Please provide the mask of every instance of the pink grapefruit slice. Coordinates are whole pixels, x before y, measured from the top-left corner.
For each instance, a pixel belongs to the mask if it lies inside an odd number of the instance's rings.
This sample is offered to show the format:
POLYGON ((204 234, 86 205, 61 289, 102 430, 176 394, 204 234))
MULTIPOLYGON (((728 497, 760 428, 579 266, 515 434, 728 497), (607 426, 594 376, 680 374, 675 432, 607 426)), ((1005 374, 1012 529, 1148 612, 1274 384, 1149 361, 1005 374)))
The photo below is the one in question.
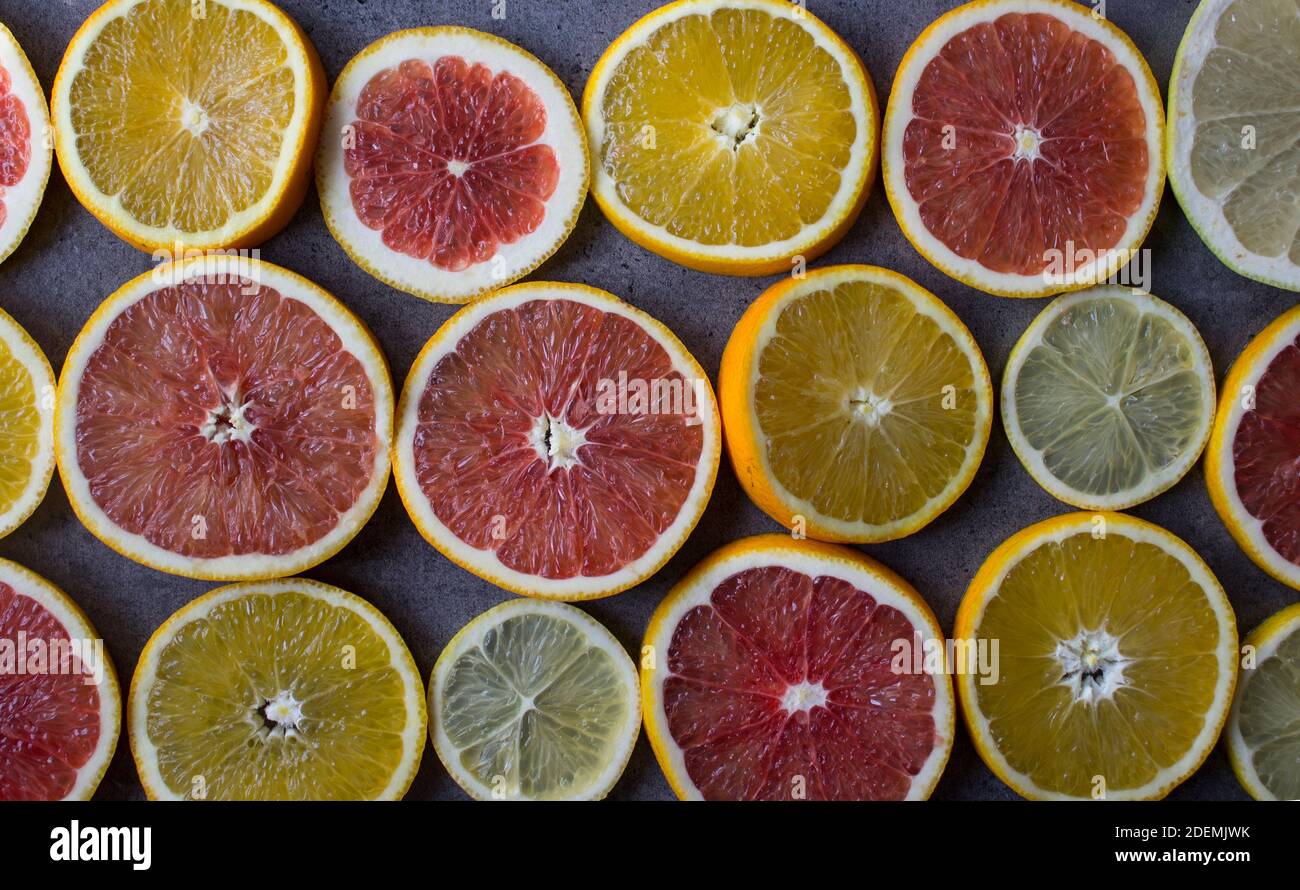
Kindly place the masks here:
POLYGON ((25 235, 41 202, 52 163, 52 143, 49 137, 49 117, 44 93, 20 45, 8 29, 0 23, 0 263, 9 256, 25 235))
POLYGON ((407 378, 398 411, 394 466, 399 492, 413 520, 427 540, 457 564, 508 590, 545 599, 580 600, 615 594, 649 577, 675 553, 698 521, 711 492, 719 461, 720 435, 714 393, 697 361, 665 326, 611 294, 583 285, 538 282, 512 286, 475 301, 451 317, 422 349, 407 378))
POLYGON ((112 548, 137 561, 171 573, 209 579, 250 580, 295 574, 330 557, 353 537, 375 509, 388 479, 393 396, 385 359, 370 332, 341 302, 305 279, 272 264, 221 255, 165 266, 133 279, 104 301, 84 327, 65 360, 55 415, 56 458, 72 506, 87 528, 112 548))
POLYGON ((15 563, 0 558, 0 800, 89 800, 102 778, 115 749, 121 725, 121 702, 118 681, 100 638, 82 611, 61 591, 36 574, 15 563))
POLYGON ((550 256, 572 231, 586 193, 590 170, 587 146, 571 95, 553 72, 531 54, 495 36, 458 26, 401 30, 370 45, 349 62, 335 84, 327 110, 317 167, 318 189, 327 226, 350 257, 372 275, 398 289, 436 302, 461 302, 521 278, 550 256))
POLYGON ((647 735, 670 785, 682 799, 743 800, 857 800, 924 799, 932 792, 951 752, 955 722, 952 684, 943 666, 942 632, 927 605, 910 585, 879 564, 852 549, 780 535, 763 535, 734 542, 715 552, 676 585, 652 615, 642 651, 642 694, 647 735))

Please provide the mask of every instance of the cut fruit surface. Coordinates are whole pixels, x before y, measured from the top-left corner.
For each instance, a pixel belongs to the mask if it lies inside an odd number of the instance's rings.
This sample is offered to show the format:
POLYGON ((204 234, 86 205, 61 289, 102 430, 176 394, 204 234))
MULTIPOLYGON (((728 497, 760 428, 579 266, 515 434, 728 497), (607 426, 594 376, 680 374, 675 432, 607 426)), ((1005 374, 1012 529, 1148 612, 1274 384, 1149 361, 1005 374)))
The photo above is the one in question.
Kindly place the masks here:
POLYGON ((676 337, 659 322, 606 292, 576 284, 531 283, 505 288, 458 311, 427 343, 410 370, 399 407, 394 462, 399 492, 414 522, 427 540, 453 561, 495 584, 525 595, 572 600, 606 596, 635 585, 657 571, 684 542, 705 507, 715 479, 720 449, 717 409, 707 377, 676 337))
POLYGON ((1242 649, 1253 652, 1253 664, 1242 669, 1226 734, 1229 755, 1234 771, 1244 788, 1257 800, 1300 800, 1300 603, 1280 610, 1247 636, 1242 649))
POLYGON ((1014 347, 1005 370, 1002 387, 1002 413, 1008 437, 1021 462, 1040 485, 1057 498, 1082 509, 1119 510, 1141 503, 1170 488, 1188 472, 1207 443, 1215 411, 1215 381, 1207 348, 1191 322, 1169 303, 1126 287, 1104 286, 1058 298, 1038 315, 1014 347))
POLYGON ((369 800, 402 798, 421 761, 427 722, 422 684, 411 655, 395 629, 375 607, 352 593, 302 578, 223 586, 176 611, 152 636, 143 650, 131 685, 129 727, 132 752, 146 793, 152 799, 264 800, 369 800))
POLYGON ((0 537, 9 534, 29 517, 45 496, 55 465, 53 432, 55 377, 47 359, 37 343, 4 311, 0 309, 0 537))
POLYGON ((1300 110, 1295 99, 1300 93, 1300 12, 1294 0, 1203 0, 1189 23, 1176 58, 1169 89, 1169 128, 1166 151, 1170 182, 1187 217, 1208 247, 1230 268, 1244 276, 1291 290, 1300 290, 1300 206, 1295 199, 1300 187, 1300 110))
POLYGON ((41 203, 52 163, 52 147, 48 136, 50 124, 44 92, 21 47, 6 26, 0 22, 0 263, 10 255, 25 235, 41 203))
POLYGON ((1289 586, 1300 589, 1300 407, 1295 394, 1300 391, 1300 306, 1277 318, 1247 346, 1226 377, 1204 465, 1212 502, 1238 544, 1266 572, 1289 586))
POLYGON ((252 579, 294 574, 327 558, 351 540, 377 506, 388 479, 393 400, 386 362, 370 331, 336 299, 303 278, 271 264, 223 255, 162 266, 127 283, 102 303, 73 344, 64 365, 56 411, 55 438, 60 474, 75 512, 91 532, 123 555, 163 571, 209 579, 252 579))
POLYGON ((610 221, 633 241, 660 255, 693 269, 730 274, 763 275, 790 270, 794 258, 812 259, 832 247, 857 217, 869 190, 878 151, 878 108, 870 78, 855 53, 829 28, 801 7, 776 0, 682 0, 661 7, 632 25, 605 52, 593 70, 583 96, 583 112, 594 162, 593 195, 610 221))
POLYGON ((960 646, 997 645, 1000 666, 994 683, 964 671, 956 678, 965 718, 978 752, 994 773, 1022 796, 1035 799, 1161 799, 1199 767, 1213 747, 1226 718, 1237 673, 1237 636, 1233 612, 1222 588, 1203 561, 1182 540, 1152 524, 1118 513, 1072 513, 1039 523, 1011 537, 990 555, 972 582, 958 610, 954 636, 960 646))
POLYGON ((906 236, 923 256, 950 276, 992 294, 1033 298, 1085 287, 1114 275, 1140 246, 1153 221, 1165 179, 1160 148, 1164 122, 1159 90, 1143 58, 1126 36, 1108 21, 1070 0, 980 0, 952 10, 927 27, 903 58, 890 96, 883 137, 883 175, 890 203, 906 236))
POLYGON ((575 226, 590 178, 587 147, 573 99, 554 73, 531 54, 496 36, 458 26, 401 30, 372 43, 348 63, 331 92, 316 174, 323 212, 330 231, 356 263, 389 285, 433 301, 461 302, 524 277, 555 252, 575 226))
POLYGON ((53 85, 52 100, 55 146, 61 170, 81 204, 122 239, 145 251, 254 246, 282 229, 301 203, 308 183, 325 94, 324 74, 313 47, 299 27, 276 6, 263 0, 109 0, 84 22, 69 44, 53 85))
POLYGON ((674 588, 655 611, 644 639, 642 685, 646 730, 662 769, 677 795, 684 799, 743 800, 857 800, 924 799, 932 792, 951 752, 955 714, 951 681, 941 656, 931 672, 919 654, 942 644, 943 635, 931 611, 912 587, 884 567, 851 549, 778 535, 765 535, 737 541, 716 551, 674 588), (899 659, 900 650, 918 655, 899 659))
POLYGON ((121 699, 116 675, 100 638, 78 606, 46 580, 15 563, 0 558, 0 663, 0 800, 89 800, 103 777, 116 746, 121 727, 121 699))
POLYGON ((605 797, 621 775, 640 731, 640 709, 636 668, 622 646, 607 629, 574 606, 530 600, 511 600, 476 617, 449 641, 434 667, 429 686, 430 733, 435 750, 454 780, 473 798, 500 800, 591 800, 605 797))
POLYGON ((975 340, 959 319, 939 299, 899 274, 873 266, 834 266, 776 283, 751 305, 733 331, 723 354, 719 383, 726 441, 738 479, 755 503, 778 522, 822 540, 845 542, 885 541, 915 532, 948 508, 970 484, 984 452, 991 429, 992 393, 987 369, 975 340))

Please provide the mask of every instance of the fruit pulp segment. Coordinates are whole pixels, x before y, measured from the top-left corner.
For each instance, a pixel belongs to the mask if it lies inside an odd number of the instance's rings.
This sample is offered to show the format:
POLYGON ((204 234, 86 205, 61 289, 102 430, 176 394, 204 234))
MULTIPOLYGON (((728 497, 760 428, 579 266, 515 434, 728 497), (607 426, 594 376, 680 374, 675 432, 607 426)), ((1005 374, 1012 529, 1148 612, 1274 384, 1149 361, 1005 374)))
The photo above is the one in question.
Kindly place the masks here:
POLYGON ((905 182, 926 229, 953 252, 998 273, 1036 276, 1047 269, 1055 250, 1084 264, 1089 254, 1117 246, 1145 196, 1149 163, 1147 131, 1157 125, 1144 114, 1133 75, 1104 44, 1077 32, 1053 15, 1009 13, 957 33, 926 66, 916 85, 903 144, 905 182))
POLYGON ((1293 629, 1278 645, 1273 656, 1260 662, 1254 671, 1243 672, 1241 695, 1238 706, 1238 725, 1261 783, 1280 800, 1300 800, 1300 634, 1293 629))
POLYGON ((795 298, 782 308, 772 339, 761 348, 753 405, 774 474, 788 492, 812 504, 821 514, 848 522, 884 524, 913 514, 944 490, 961 469, 976 433, 977 393, 969 357, 940 325, 895 288, 871 282, 852 281, 795 298))
POLYGON ((215 231, 268 194, 284 146, 283 137, 295 110, 295 78, 280 34, 257 14, 215 2, 205 3, 202 16, 192 15, 191 4, 157 0, 145 0, 106 23, 97 38, 86 48, 82 67, 71 82, 69 106, 77 156, 99 191, 119 199, 126 214, 145 225, 193 233, 215 231))
POLYGON ((0 227, 4 224, 8 214, 8 209, 3 200, 7 190, 21 182, 29 166, 32 144, 30 121, 23 101, 11 92, 11 77, 8 71, 0 64, 0 227))
POLYGON ((540 98, 521 78, 454 56, 444 56, 431 62, 412 58, 373 76, 357 100, 353 139, 344 154, 352 205, 363 224, 381 231, 384 244, 396 251, 428 261, 440 269, 458 271, 493 259, 501 245, 513 243, 539 228, 546 214, 546 203, 556 188, 560 170, 554 149, 540 141, 546 130, 547 112, 540 98))
POLYGON ((598 149, 599 161, 616 184, 620 198, 637 216, 675 236, 706 245, 758 246, 790 238, 824 218, 839 190, 859 127, 841 65, 796 19, 760 9, 720 9, 709 14, 688 14, 661 26, 630 51, 610 75, 601 109, 606 130, 598 149))
POLYGON ((16 358, 7 344, 0 340, 0 513, 6 512, 23 494, 31 481, 32 465, 39 453, 41 419, 38 404, 38 396, 31 374, 16 358))

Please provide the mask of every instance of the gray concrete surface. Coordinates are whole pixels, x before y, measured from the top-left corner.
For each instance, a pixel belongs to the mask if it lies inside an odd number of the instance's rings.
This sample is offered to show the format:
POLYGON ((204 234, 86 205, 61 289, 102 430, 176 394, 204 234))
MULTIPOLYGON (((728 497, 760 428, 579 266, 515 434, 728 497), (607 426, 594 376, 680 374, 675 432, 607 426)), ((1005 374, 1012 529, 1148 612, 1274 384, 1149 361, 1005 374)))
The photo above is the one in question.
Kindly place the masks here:
MULTIPOLYGON (((657 4, 650 0, 508 0, 505 20, 492 19, 492 0, 279 0, 315 43, 331 80, 354 53, 390 31, 419 25, 458 24, 494 32, 527 48, 552 67, 578 97, 599 54, 622 30, 657 4)), ((150 268, 150 258, 121 242, 78 205, 55 167, 39 216, 23 244, 0 268, 0 304, 33 334, 58 370, 77 331, 102 299, 124 281, 150 268)), ((104 637, 125 683, 149 634, 173 611, 214 585, 161 574, 117 556, 80 526, 57 480, 29 522, 0 543, 0 555, 29 566, 66 590, 84 607, 104 637)), ((510 595, 449 563, 420 539, 391 485, 374 519, 346 549, 308 575, 356 592, 376 603, 402 633, 426 677, 443 644, 470 618, 510 595)), ((532 278, 585 282, 623 296, 670 326, 713 376, 732 325, 770 281, 705 275, 681 268, 623 239, 589 200, 573 237, 532 278)), ((1067 509, 1035 485, 1011 452, 998 422, 977 479, 960 501, 932 525, 906 540, 864 549, 905 576, 925 595, 949 631, 962 593, 983 558, 1011 532, 1067 509)), ((1168 189, 1147 246, 1154 252, 1153 292, 1183 309, 1204 334, 1220 378, 1249 339, 1296 300, 1295 295, 1240 278, 1221 265, 1196 237, 1168 189)), ((453 311, 392 290, 354 266, 325 230, 314 189, 289 227, 262 247, 262 257, 311 277, 350 305, 377 333, 400 385, 419 347, 453 311)), ((1044 302, 992 298, 950 280, 917 255, 902 236, 877 181, 861 219, 821 264, 866 261, 906 273, 946 301, 973 331, 997 380, 1011 347, 1044 302)), ((1199 466, 1174 489, 1133 512, 1181 535, 1200 552, 1227 587, 1243 633, 1297 595, 1269 578, 1240 552, 1211 508, 1199 466)), ((657 576, 634 590, 585 607, 634 651, 654 606, 687 569, 725 541, 778 528, 747 500, 724 461, 708 511, 690 540, 657 576)), ((940 13, 958 4, 949 0, 811 0, 810 9, 839 32, 863 57, 883 101, 907 45, 940 13)), ((97 5, 93 0, 0 0, 0 19, 17 35, 48 94, 66 42, 97 5)), ((1164 89, 1194 0, 1108 0, 1108 15, 1134 39, 1164 89)), ((1014 796, 987 770, 962 732, 936 795, 941 798, 982 799, 1014 796)), ((672 795, 643 736, 613 798, 662 799, 672 795)), ((1228 799, 1243 797, 1221 748, 1173 797, 1228 799)), ((98 796, 105 799, 138 798, 143 794, 124 738, 98 796)), ((409 799, 463 798, 428 748, 409 799)))

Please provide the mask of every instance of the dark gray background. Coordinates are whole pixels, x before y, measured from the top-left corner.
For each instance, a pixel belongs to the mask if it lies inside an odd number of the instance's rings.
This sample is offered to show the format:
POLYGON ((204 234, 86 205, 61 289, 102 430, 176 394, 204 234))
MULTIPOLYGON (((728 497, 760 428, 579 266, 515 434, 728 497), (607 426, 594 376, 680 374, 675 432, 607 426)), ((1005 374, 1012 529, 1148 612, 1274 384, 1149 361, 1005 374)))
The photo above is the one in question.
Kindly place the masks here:
MULTIPOLYGON (((351 56, 385 33, 418 25, 457 24, 494 32, 530 50, 556 71, 577 98, 599 54, 620 32, 658 4, 652 0, 509 0, 504 21, 491 18, 492 0, 279 0, 315 43, 331 82, 351 56)), ((0 268, 0 304, 40 342, 57 372, 75 335, 100 301, 122 283, 150 268, 150 258, 119 240, 77 204, 55 166, 39 215, 22 245, 0 268)), ((0 542, 0 554, 38 571, 78 600, 103 636, 125 687, 148 635, 173 611, 215 585, 157 573, 115 554, 80 527, 56 478, 44 502, 24 526, 0 542)), ((403 635, 425 677, 445 642, 474 615, 511 596, 445 560, 418 536, 391 484, 374 518, 342 553, 306 574, 363 595, 381 608, 403 635)), ((638 248, 617 232, 588 200, 572 238, 531 278, 585 282, 622 296, 667 323, 714 377, 731 327, 771 281, 694 273, 638 248)), ((906 540, 862 548, 908 578, 928 600, 949 632, 964 588, 989 552, 1017 529, 1069 509, 1039 488, 1018 463, 997 420, 984 462, 970 490, 937 521, 906 540)), ((1296 301, 1295 295, 1235 276, 1202 245, 1168 189, 1147 245, 1153 252, 1152 291, 1189 314, 1209 345, 1219 379, 1251 337, 1296 301)), ((314 188, 287 229, 262 247, 262 258, 306 275, 345 301, 378 335, 400 387, 417 350, 456 307, 430 304, 387 287, 354 266, 326 231, 314 188)), ((858 224, 818 265, 851 262, 879 264, 908 275, 946 301, 975 333, 996 382, 1014 342, 1046 300, 1018 301, 984 295, 949 279, 922 259, 903 238, 877 181, 858 224)), ((1182 536, 1205 558, 1228 590, 1243 634, 1297 595, 1268 577, 1237 548, 1211 507, 1199 464, 1177 487, 1133 512, 1182 536)), ((668 589, 694 564, 726 541, 779 528, 746 499, 724 458, 710 506, 691 539, 658 575, 635 590, 585 606, 635 653, 649 615, 668 589)), ((927 24, 957 3, 950 0, 810 0, 810 9, 843 36, 865 60, 883 105, 902 53, 927 24)), ((0 0, 0 17, 25 48, 48 96, 65 44, 98 3, 92 0, 0 0)), ((1132 37, 1165 90, 1178 44, 1195 0, 1108 0, 1108 16, 1132 37)), ((935 796, 942 798, 1005 798, 1015 796, 982 764, 960 727, 953 755, 935 796)), ((670 791, 643 736, 613 798, 669 799, 670 791)), ((1220 747, 1174 798, 1244 798, 1220 747)), ((409 799, 464 797, 428 747, 409 799)), ((98 798, 143 797, 124 735, 98 798)))

